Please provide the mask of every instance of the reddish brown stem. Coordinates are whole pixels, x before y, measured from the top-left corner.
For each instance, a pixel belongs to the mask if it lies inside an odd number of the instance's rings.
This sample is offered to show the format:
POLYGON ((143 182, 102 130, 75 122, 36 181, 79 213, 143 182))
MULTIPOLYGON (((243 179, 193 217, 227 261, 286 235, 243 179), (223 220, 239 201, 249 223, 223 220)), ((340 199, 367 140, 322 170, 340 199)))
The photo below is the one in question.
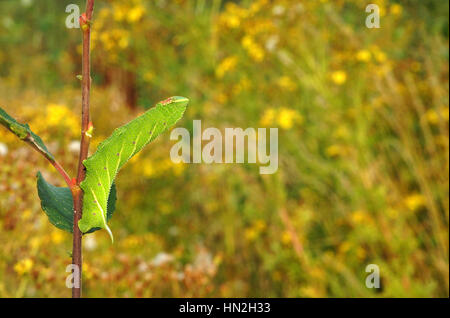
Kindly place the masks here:
POLYGON ((77 187, 74 187, 72 191, 74 202, 73 242, 72 263, 79 269, 79 275, 74 275, 74 279, 77 279, 72 290, 72 298, 81 298, 82 278, 82 234, 78 226, 78 221, 82 218, 83 193, 78 186, 85 179, 86 171, 83 162, 88 156, 90 137, 85 134, 89 128, 90 116, 89 112, 90 98, 90 89, 91 83, 90 78, 90 29, 94 4, 94 0, 87 0, 86 11, 86 16, 87 24, 82 25, 83 37, 82 66, 82 110, 81 133, 81 140, 79 160, 78 164, 77 183, 77 187))
POLYGON ((71 180, 68 174, 67 173, 59 163, 55 160, 54 162, 50 161, 52 164, 64 179, 69 188, 71 188, 72 185, 71 180))
POLYGON ((64 179, 69 188, 72 186, 71 179, 68 174, 64 169, 59 163, 57 160, 52 157, 50 157, 47 153, 43 151, 39 148, 32 142, 30 140, 29 136, 24 140, 31 146, 40 153, 51 163, 64 179))

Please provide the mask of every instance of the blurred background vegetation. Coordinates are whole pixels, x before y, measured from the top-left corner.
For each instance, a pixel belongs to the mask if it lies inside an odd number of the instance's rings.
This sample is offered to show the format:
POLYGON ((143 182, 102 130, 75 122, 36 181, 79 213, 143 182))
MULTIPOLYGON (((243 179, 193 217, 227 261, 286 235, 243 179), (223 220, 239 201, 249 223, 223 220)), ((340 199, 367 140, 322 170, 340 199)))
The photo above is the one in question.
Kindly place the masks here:
MULTIPOLYGON (((257 165, 173 164, 168 156, 172 143, 166 133, 123 169, 118 180, 118 209, 111 223, 117 243, 111 244, 105 230, 84 237, 84 295, 88 297, 357 297, 449 297, 449 97, 448 1, 341 1, 256 0, 252 1, 190 0, 98 0, 94 11, 92 64, 93 70, 92 117, 96 129, 91 151, 115 129, 160 100, 173 95, 189 96, 191 103, 180 125, 192 130, 192 120, 201 119, 204 127, 279 127, 279 171, 273 175, 260 175, 257 165), (381 8, 381 29, 365 28, 365 5, 376 2, 381 8), (380 265, 382 289, 365 288, 366 266, 372 263, 380 265)), ((71 0, 4 0, 0 2, 0 106, 36 131, 73 175, 77 163, 81 93, 76 75, 81 73, 81 30, 65 28, 67 4, 77 3, 83 12, 86 2, 71 0)), ((52 167, 35 152, 4 129, 0 129, 0 297, 67 297, 71 292, 65 287, 66 267, 70 263, 71 236, 51 226, 41 210, 35 184, 38 169, 56 185, 65 185, 52 167)))

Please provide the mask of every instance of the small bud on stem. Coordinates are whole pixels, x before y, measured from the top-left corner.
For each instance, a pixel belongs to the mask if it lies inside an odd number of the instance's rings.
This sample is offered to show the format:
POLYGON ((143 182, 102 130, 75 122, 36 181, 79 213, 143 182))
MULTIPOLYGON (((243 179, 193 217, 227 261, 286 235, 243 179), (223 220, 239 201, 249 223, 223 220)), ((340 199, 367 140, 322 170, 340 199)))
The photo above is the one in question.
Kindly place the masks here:
POLYGON ((85 135, 91 138, 92 138, 93 131, 94 129, 94 127, 92 123, 93 122, 89 122, 87 132, 86 130, 85 135))
POLYGON ((91 22, 87 19, 86 14, 87 13, 82 13, 79 18, 79 23, 83 31, 85 31, 89 29, 90 25, 91 22))

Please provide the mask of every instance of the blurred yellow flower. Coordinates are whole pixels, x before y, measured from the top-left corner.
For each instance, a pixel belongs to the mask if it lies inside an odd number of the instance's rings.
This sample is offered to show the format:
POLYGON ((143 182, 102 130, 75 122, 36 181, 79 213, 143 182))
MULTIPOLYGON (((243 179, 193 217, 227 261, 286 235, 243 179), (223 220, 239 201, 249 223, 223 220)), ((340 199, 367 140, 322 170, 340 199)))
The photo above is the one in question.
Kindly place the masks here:
POLYGON ((127 18, 128 22, 132 23, 136 22, 142 17, 145 12, 145 8, 141 5, 138 5, 138 6, 132 8, 128 13, 127 18))
MULTIPOLYGON (((46 110, 46 114, 45 123, 48 127, 60 127, 62 126, 69 129, 72 134, 78 134, 79 128, 79 121, 77 116, 65 105, 59 104, 54 104, 52 103, 47 106, 46 110)), ((41 124, 43 119, 41 117, 37 117, 33 119, 33 120, 41 124)))
POLYGON ((216 76, 219 78, 223 78, 225 74, 233 70, 236 66, 238 61, 237 57, 233 56, 231 56, 226 58, 219 64, 219 65, 216 70, 216 76))
POLYGON ((260 121, 261 125, 266 127, 272 125, 274 121, 276 116, 276 112, 274 108, 269 108, 265 110, 263 115, 260 121))
POLYGON ((154 175, 155 171, 151 162, 149 161, 151 160, 146 160, 144 165, 144 161, 142 165, 143 166, 139 165, 139 166, 142 171, 143 175, 147 177, 150 177, 154 175))
POLYGON ((254 1, 250 7, 249 11, 253 14, 254 14, 261 10, 263 6, 267 4, 268 2, 268 0, 256 0, 258 1, 254 1))
POLYGON ((281 108, 277 119, 279 126, 283 129, 288 129, 292 128, 295 123, 300 123, 300 125, 303 121, 303 120, 302 116, 296 111, 292 109, 285 108, 281 108))
POLYGON ((359 246, 356 251, 356 255, 359 260, 361 260, 365 259, 365 258, 367 254, 366 250, 360 246, 359 246))
POLYGON ((338 253, 343 254, 347 253, 352 247, 352 243, 349 241, 344 241, 343 243, 339 245, 338 249, 338 253))
POLYGON ((326 149, 326 153, 329 157, 333 157, 344 156, 348 155, 348 151, 347 147, 337 144, 335 144, 330 146, 326 149))
POLYGON ((22 214, 22 218, 25 220, 27 220, 31 218, 32 214, 32 213, 30 209, 26 209, 22 214))
POLYGON ((405 199, 405 203, 409 210, 414 211, 418 210, 420 208, 425 206, 426 202, 425 198, 423 195, 419 194, 414 194, 410 195, 405 199))
POLYGON ((233 87, 233 93, 236 95, 244 91, 246 91, 251 87, 251 83, 248 79, 244 77, 233 87))
POLYGON ((126 248, 133 248, 139 245, 140 244, 140 240, 138 236, 134 235, 130 235, 122 241, 122 245, 126 248))
POLYGON ((340 71, 336 71, 332 72, 331 77, 332 80, 335 84, 340 85, 344 84, 345 83, 347 79, 347 75, 345 71, 339 70, 340 71))
POLYGON ((42 243, 42 241, 40 237, 32 237, 30 241, 30 245, 32 249, 36 249, 39 248, 42 243))
POLYGON ((68 112, 68 108, 64 105, 56 104, 49 104, 47 107, 47 119, 46 123, 51 126, 58 125, 64 120, 68 112))
POLYGON ((118 44, 121 49, 124 49, 128 47, 129 42, 129 38, 127 37, 121 37, 119 40, 118 44))
POLYGON ((83 265, 83 277, 85 277, 87 279, 91 279, 94 275, 94 273, 91 266, 90 267, 89 263, 85 262, 83 265))
POLYGON ((245 238, 249 241, 253 241, 257 238, 258 234, 258 231, 252 227, 248 228, 247 228, 244 233, 245 238))
POLYGON ((248 14, 247 10, 241 7, 234 3, 227 3, 225 7, 225 11, 221 14, 219 20, 227 27, 231 29, 234 29, 239 27, 241 23, 241 20, 246 18, 248 14))
POLYGON ((257 220, 254 225, 254 228, 259 231, 263 231, 266 227, 266 224, 264 220, 257 220))
POLYGON ((317 287, 313 286, 308 286, 304 287, 301 287, 300 293, 301 292, 304 296, 305 297, 314 298, 318 298, 323 297, 323 294, 317 287))
POLYGON ((428 122, 435 125, 439 124, 442 121, 448 122, 449 120, 449 107, 442 107, 437 111, 434 109, 430 109, 426 112, 425 117, 428 122))
POLYGON ((366 211, 359 210, 352 212, 351 219, 352 223, 356 225, 366 224, 372 222, 372 218, 370 216, 366 211))
POLYGON ((250 241, 254 241, 266 228, 267 226, 264 220, 258 220, 254 222, 252 226, 246 229, 244 233, 245 238, 250 241))
POLYGON ((371 55, 370 51, 366 50, 359 50, 356 55, 356 59, 361 62, 369 62, 371 58, 371 55))
POLYGON ((397 16, 402 14, 403 10, 403 7, 399 4, 392 4, 390 7, 390 13, 397 16))
POLYGON ((21 260, 14 265, 14 270, 17 274, 21 276, 30 272, 34 264, 33 260, 29 258, 26 258, 21 260))
POLYGON ((286 245, 290 244, 292 239, 290 233, 288 231, 284 231, 282 234, 281 239, 282 243, 286 245))
POLYGON ((64 239, 64 235, 63 235, 62 231, 58 230, 53 230, 53 232, 51 234, 51 239, 53 243, 57 244, 61 243, 64 239))
POLYGON ((182 163, 177 163, 179 164, 174 164, 172 167, 173 172, 176 176, 180 176, 185 170, 186 169, 186 165, 182 163))
POLYGON ((350 132, 348 128, 346 126, 342 125, 341 125, 334 131, 333 135, 334 137, 344 139, 348 138, 350 136, 350 132))
POLYGON ((383 52, 378 50, 373 53, 376 60, 380 63, 382 63, 386 61, 387 59, 386 54, 383 52))
POLYGON ((280 88, 289 91, 293 91, 295 90, 297 86, 295 82, 288 76, 283 76, 278 79, 277 83, 280 88))
POLYGON ((246 50, 250 56, 254 61, 259 62, 263 61, 264 57, 265 57, 265 53, 262 47, 254 41, 254 40, 251 36, 247 35, 247 36, 243 37, 242 42, 241 40, 242 45, 246 50))

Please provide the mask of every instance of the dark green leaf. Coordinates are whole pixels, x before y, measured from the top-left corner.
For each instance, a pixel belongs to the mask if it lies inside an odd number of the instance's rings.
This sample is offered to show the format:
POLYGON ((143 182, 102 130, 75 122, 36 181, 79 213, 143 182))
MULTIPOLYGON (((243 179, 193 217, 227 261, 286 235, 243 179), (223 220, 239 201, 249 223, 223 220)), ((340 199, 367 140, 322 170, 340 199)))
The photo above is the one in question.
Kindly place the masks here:
MULTIPOLYGON (((72 233, 73 231, 73 198, 70 189, 66 187, 56 187, 46 182, 40 172, 37 173, 37 182, 38 194, 41 201, 41 206, 44 211, 53 225, 62 230, 72 233)), ((113 185, 108 199, 107 214, 107 219, 110 219, 115 210, 116 196, 116 188, 114 183, 113 185)), ((91 233, 101 228, 92 228, 91 230, 85 233, 91 233)))

